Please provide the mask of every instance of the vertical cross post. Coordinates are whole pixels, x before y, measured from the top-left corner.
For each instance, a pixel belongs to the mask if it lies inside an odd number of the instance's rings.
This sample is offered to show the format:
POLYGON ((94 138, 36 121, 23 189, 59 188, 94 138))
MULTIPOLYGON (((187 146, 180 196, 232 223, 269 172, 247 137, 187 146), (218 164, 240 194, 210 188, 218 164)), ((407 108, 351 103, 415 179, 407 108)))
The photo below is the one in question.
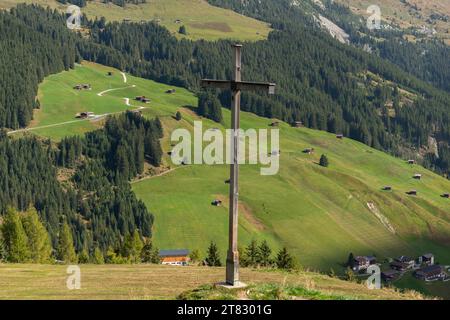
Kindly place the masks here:
MULTIPOLYGON (((232 139, 231 146, 233 151, 232 154, 232 161, 230 169, 229 222, 229 246, 227 254, 226 269, 226 283, 234 286, 239 283, 239 266, 238 237, 238 210, 239 182, 239 140, 240 118, 240 109, 241 91, 236 85, 232 90, 232 108, 231 112, 232 122, 231 126, 232 130, 232 139)), ((242 45, 235 44, 234 47, 235 68, 234 69, 234 82, 241 82, 241 51, 242 45)))
POLYGON ((239 168, 240 116, 241 91, 250 91, 265 92, 271 95, 275 93, 275 83, 254 82, 242 81, 241 76, 241 53, 242 45, 234 44, 234 79, 230 80, 223 80, 203 79, 200 87, 226 90, 230 90, 232 99, 231 104, 231 123, 232 135, 231 140, 232 158, 230 170, 229 219, 229 247, 227 252, 226 271, 226 284, 235 287, 243 285, 239 279, 239 263, 238 240, 238 210, 239 184, 239 168))

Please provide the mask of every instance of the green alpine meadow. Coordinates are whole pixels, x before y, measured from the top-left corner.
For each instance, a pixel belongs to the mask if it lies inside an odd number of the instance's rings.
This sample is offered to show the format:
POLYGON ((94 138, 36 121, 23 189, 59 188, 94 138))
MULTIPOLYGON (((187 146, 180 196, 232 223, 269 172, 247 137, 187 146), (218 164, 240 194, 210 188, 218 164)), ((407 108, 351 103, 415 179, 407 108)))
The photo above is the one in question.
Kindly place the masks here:
POLYGON ((195 300, 233 301, 221 309, 222 315, 243 312, 267 316, 281 312, 276 304, 249 308, 246 301, 290 300, 288 306, 300 308, 303 300, 450 300, 450 50, 447 36, 450 7, 442 4, 386 0, 374 5, 352 1, 307 0, 303 1, 279 0, 110 0, 0 1, 0 300, 179 300, 181 309, 171 310, 179 316, 217 317, 213 306, 197 307, 195 300))

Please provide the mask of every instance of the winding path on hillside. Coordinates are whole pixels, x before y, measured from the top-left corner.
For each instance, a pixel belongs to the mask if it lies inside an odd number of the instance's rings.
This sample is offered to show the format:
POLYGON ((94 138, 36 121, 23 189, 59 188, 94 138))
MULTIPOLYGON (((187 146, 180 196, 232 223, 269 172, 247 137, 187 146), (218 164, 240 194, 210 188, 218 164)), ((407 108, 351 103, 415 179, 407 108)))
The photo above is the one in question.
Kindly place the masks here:
POLYGON ((136 85, 132 85, 130 86, 118 88, 116 88, 105 90, 103 91, 98 93, 97 95, 101 97, 102 96, 106 93, 113 91, 121 90, 125 89, 132 88, 136 87, 136 85))
POLYGON ((124 83, 127 83, 127 77, 125 73, 123 72, 121 72, 121 74, 123 78, 124 83))

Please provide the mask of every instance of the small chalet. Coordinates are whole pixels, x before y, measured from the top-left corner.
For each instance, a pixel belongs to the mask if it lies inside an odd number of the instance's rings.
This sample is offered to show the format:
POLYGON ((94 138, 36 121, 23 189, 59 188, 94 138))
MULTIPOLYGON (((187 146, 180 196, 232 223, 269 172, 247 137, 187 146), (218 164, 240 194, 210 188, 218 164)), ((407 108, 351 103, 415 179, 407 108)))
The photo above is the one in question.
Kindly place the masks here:
POLYGON ((399 272, 398 272, 394 270, 388 270, 381 273, 381 275, 382 279, 387 282, 390 282, 395 280, 398 279, 399 275, 400 275, 399 272))
POLYGON ((419 262, 422 264, 430 265, 434 265, 435 261, 434 255, 432 253, 428 253, 426 254, 425 254, 420 257, 419 258, 419 262))
POLYGON ((421 180, 422 176, 421 174, 416 174, 412 177, 417 180, 421 180))
POLYGON ((410 267, 409 266, 408 264, 397 261, 394 261, 390 263, 390 267, 394 270, 401 272, 407 271, 406 270, 410 267))
POLYGON ((94 113, 92 112, 82 112, 78 114, 77 113, 76 118, 85 119, 89 117, 95 116, 94 115, 94 113))
POLYGON ((342 134, 337 134, 336 137, 338 139, 343 139, 344 137, 344 135, 342 134))
POLYGON ((445 193, 441 195, 441 197, 449 199, 447 198, 450 198, 450 194, 449 193, 445 193))
POLYGON ((220 200, 216 200, 218 199, 214 200, 211 204, 214 206, 217 206, 218 207, 222 205, 222 201, 220 200))
POLYGON ((174 89, 170 89, 165 92, 168 94, 173 94, 177 91, 174 89))
POLYGON ((374 256, 357 256, 354 258, 353 265, 353 270, 355 271, 359 271, 367 269, 370 265, 372 265, 376 264, 376 257, 374 256))
POLYGON ((292 123, 292 127, 298 128, 303 127, 303 122, 301 121, 296 121, 292 123))
POLYGON ((447 275, 443 267, 439 265, 432 265, 421 269, 417 270, 414 274, 416 278, 426 281, 433 281, 441 279, 446 279, 447 275))
POLYGON ((150 103, 148 102, 152 101, 144 96, 138 96, 134 98, 136 99, 134 100, 139 101, 145 103, 150 103))
POLYGON ((407 194, 410 195, 415 196, 419 193, 415 190, 410 190, 412 191, 408 191, 407 194))
POLYGON ((390 186, 384 186, 382 190, 387 191, 392 191, 392 187, 390 186))
POLYGON ((416 163, 415 160, 408 160, 408 164, 412 164, 411 165, 416 163))
POLYGON ((407 264, 409 268, 410 268, 414 267, 415 263, 415 260, 413 258, 406 256, 401 256, 394 259, 394 260, 398 262, 407 264))
POLYGON ((91 85, 89 84, 76 84, 78 85, 74 86, 74 89, 77 90, 89 90, 91 89, 91 85))
POLYGON ((313 154, 315 150, 313 149, 315 148, 308 148, 304 150, 303 149, 303 153, 308 154, 313 154))
POLYGON ((179 250, 160 250, 159 252, 159 256, 162 264, 165 265, 183 266, 187 266, 188 265, 190 260, 189 255, 189 250, 183 249, 179 250))

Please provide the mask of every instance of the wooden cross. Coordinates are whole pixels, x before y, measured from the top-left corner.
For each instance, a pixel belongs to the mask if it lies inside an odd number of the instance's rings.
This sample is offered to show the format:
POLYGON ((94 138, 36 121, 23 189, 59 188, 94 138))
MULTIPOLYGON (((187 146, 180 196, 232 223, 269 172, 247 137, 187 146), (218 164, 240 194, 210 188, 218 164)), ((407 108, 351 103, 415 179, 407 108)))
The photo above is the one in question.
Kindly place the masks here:
POLYGON ((231 146, 233 150, 232 157, 233 160, 230 167, 229 220, 229 246, 227 254, 226 269, 226 284, 233 286, 240 286, 239 275, 238 229, 238 220, 239 170, 239 141, 240 113, 241 91, 260 91, 275 94, 275 84, 271 83, 246 82, 241 80, 241 52, 242 44, 233 45, 235 51, 234 60, 234 79, 230 81, 228 80, 217 80, 205 79, 201 81, 202 88, 215 88, 228 90, 232 91, 231 110, 233 136, 231 146))

